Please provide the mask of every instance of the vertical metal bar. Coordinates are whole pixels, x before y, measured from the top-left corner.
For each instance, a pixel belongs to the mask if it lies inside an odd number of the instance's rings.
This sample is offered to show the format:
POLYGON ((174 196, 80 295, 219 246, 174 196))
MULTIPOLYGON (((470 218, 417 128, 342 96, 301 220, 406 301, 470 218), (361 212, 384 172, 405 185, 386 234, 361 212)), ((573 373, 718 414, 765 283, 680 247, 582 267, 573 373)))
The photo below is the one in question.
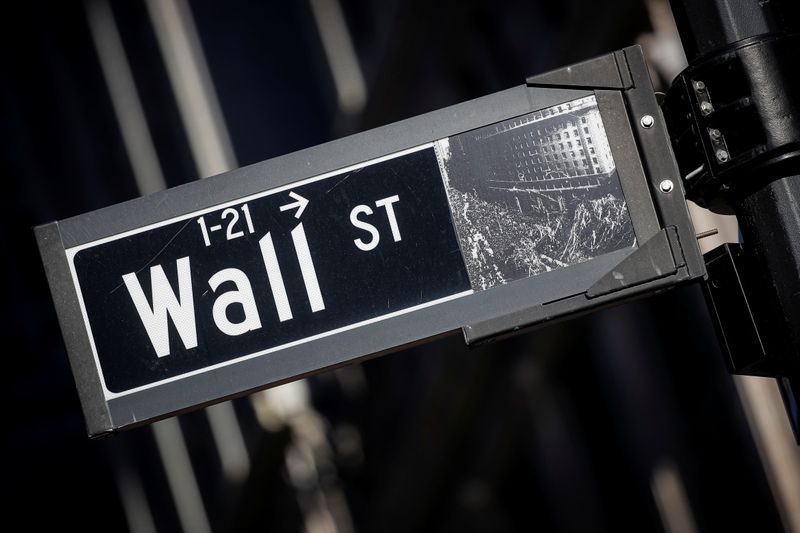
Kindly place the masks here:
POLYGON ((198 36, 190 10, 185 0, 147 0, 147 5, 159 45, 166 64, 168 74, 186 130, 191 150, 201 176, 205 177, 229 170, 237 166, 236 159, 198 36))
POLYGON ((115 114, 120 126, 121 135, 127 151, 139 192, 144 195, 154 193, 166 187, 153 141, 149 131, 142 105, 139 97, 113 14, 107 0, 91 0, 85 5, 91 34, 108 89, 115 114))
MULTIPOLYGON (((758 190, 744 190, 732 201, 748 256, 758 274, 764 277, 763 312, 777 311, 766 337, 767 350, 778 359, 788 360, 800 357, 800 240, 800 175, 771 180, 755 171, 748 178, 749 183, 763 183, 758 190)), ((769 2, 749 2, 729 0, 669 0, 688 61, 691 65, 745 39, 759 36, 778 35, 800 29, 798 18, 798 3, 794 0, 776 0, 769 2)), ((775 382, 761 378, 734 376, 734 380, 759 451, 780 515, 787 530, 800 531, 800 457, 786 421, 782 401, 775 382)), ((786 97, 777 86, 756 88, 771 101, 786 97)))
POLYGON ((153 433, 161 456, 167 479, 171 491, 182 528, 185 533, 211 533, 211 529, 196 478, 193 471, 185 440, 177 419, 173 417, 153 424, 153 433))
POLYGON ((795 442, 790 427, 787 425, 781 397, 775 379, 747 376, 733 376, 737 388, 763 464, 771 488, 783 523, 787 531, 800 533, 800 456, 800 451, 795 442))
POLYGON ((250 473, 250 463, 249 456, 232 402, 224 402, 208 407, 205 411, 208 418, 212 433, 222 464, 223 471, 227 479, 236 482, 243 482, 250 473))
POLYGON ((682 478, 678 469, 674 463, 666 461, 656 465, 651 478, 651 489, 666 533, 694 533, 698 531, 691 509, 682 478))
POLYGON ((115 460, 114 472, 128 527, 131 533, 156 533, 157 530, 147 498, 138 473, 115 460))
POLYGON ((348 114, 355 114, 361 112, 366 104, 367 98, 367 92, 366 83, 356 55, 350 34, 338 0, 310 0, 311 8, 333 79, 339 107, 342 112, 348 114))

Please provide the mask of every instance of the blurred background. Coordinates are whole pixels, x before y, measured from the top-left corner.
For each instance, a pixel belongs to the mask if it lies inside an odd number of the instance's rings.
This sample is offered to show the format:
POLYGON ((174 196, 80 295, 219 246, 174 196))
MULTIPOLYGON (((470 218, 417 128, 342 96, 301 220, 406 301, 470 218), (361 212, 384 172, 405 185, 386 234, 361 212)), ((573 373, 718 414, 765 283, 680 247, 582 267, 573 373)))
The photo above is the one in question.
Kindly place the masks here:
POLYGON ((32 1, 4 5, 0 46, 0 174, 8 192, 3 270, 2 486, 2 521, 34 528, 145 532, 175 531, 382 532, 558 531, 800 531, 800 460, 774 384, 765 378, 734 378, 726 373, 699 287, 689 287, 557 325, 482 349, 467 349, 459 335, 98 441, 89 441, 31 227, 98 208, 523 83, 525 77, 639 42, 652 62, 654 82, 662 91, 685 62, 666 1, 653 0, 555 1, 294 0, 289 2, 156 0, 32 1))

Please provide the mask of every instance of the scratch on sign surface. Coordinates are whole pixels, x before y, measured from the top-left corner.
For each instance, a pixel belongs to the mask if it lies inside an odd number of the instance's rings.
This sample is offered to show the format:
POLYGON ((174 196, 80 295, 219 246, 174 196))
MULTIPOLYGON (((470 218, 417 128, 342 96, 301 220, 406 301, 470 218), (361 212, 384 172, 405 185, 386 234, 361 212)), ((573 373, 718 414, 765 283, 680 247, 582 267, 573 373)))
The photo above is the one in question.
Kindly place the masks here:
MULTIPOLYGON (((135 271, 135 275, 139 273, 146 268, 156 260, 170 245, 187 226, 191 223, 193 219, 189 219, 169 240, 152 258, 145 263, 142 267, 135 271)), ((121 287, 125 283, 123 281, 111 290, 109 294, 113 293, 121 287)))

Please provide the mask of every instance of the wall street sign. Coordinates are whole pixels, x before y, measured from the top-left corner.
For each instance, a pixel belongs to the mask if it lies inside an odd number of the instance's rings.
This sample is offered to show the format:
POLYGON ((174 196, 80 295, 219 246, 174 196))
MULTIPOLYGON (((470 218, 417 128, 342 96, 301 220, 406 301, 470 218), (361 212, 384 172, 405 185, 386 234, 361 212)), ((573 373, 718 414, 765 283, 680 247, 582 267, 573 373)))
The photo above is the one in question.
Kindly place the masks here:
POLYGON ((649 83, 636 48, 598 59, 607 71, 599 89, 553 87, 532 84, 99 211, 37 228, 37 234, 91 434, 102 434, 462 329, 468 342, 477 342, 701 276, 702 264, 690 238, 685 204, 680 196, 652 198, 649 171, 661 165, 660 179, 675 168, 662 126, 636 134, 627 117, 638 106, 657 116, 658 110, 647 83, 634 84, 631 75, 649 83), (608 87, 607 77, 616 77, 618 87, 608 87))

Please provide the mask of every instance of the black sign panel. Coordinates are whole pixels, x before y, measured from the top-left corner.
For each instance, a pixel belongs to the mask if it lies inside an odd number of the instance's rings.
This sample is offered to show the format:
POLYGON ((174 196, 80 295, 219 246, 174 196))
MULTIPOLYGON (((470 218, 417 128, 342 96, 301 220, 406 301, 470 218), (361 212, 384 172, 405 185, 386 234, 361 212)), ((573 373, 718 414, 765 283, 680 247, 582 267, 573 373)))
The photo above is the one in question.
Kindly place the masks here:
POLYGON ((94 348, 108 394, 113 395, 243 357, 262 354, 268 350, 470 290, 470 283, 450 217, 448 201, 434 148, 430 145, 413 151, 253 197, 70 251, 94 348))

